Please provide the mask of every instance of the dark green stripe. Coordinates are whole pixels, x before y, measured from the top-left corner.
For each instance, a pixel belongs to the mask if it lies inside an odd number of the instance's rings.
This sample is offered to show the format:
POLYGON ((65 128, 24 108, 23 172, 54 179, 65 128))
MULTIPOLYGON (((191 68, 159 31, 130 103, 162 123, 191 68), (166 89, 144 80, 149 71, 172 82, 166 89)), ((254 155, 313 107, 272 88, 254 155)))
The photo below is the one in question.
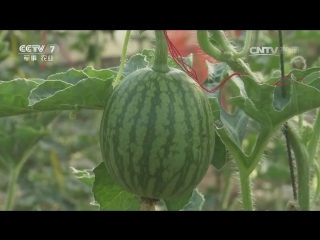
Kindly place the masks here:
MULTIPOLYGON (((106 114, 106 123, 106 128, 104 132, 104 139, 107 139, 105 147, 107 154, 108 159, 107 164, 110 174, 113 178, 118 180, 120 185, 126 189, 130 191, 131 187, 124 179, 124 172, 126 159, 122 159, 122 157, 118 151, 118 148, 122 149, 120 141, 120 129, 124 128, 124 124, 126 124, 123 120, 133 96, 134 96, 137 90, 140 86, 141 78, 136 73, 135 76, 131 77, 128 79, 123 79, 121 83, 121 87, 118 86, 115 90, 110 100, 110 106, 106 114), (121 114, 114 114, 114 112, 119 110, 119 103, 123 102, 123 107, 121 110, 121 114), (116 125, 115 133, 112 136, 110 132, 112 124, 116 125), (109 136, 106 135, 109 134, 109 136)), ((144 72, 145 70, 141 71, 144 72)))
POLYGON ((150 159, 151 147, 152 149, 153 142, 156 136, 155 134, 156 108, 154 108, 158 105, 159 101, 159 95, 161 94, 160 89, 159 81, 157 80, 153 80, 151 85, 150 81, 151 88, 148 86, 146 86, 146 92, 147 94, 153 92, 154 96, 149 99, 151 103, 151 108, 148 121, 146 125, 147 129, 146 136, 144 139, 143 143, 144 149, 142 157, 142 161, 143 161, 140 166, 141 167, 139 180, 142 187, 142 191, 143 195, 144 196, 148 197, 148 194, 144 191, 147 189, 148 185, 148 179, 153 176, 151 176, 149 172, 149 165, 152 164, 153 159, 150 159))
MULTIPOLYGON (((138 125, 138 121, 142 119, 143 118, 142 113, 144 109, 146 101, 148 101, 147 92, 149 91, 147 87, 149 81, 149 85, 150 83, 150 75, 153 73, 151 72, 144 76, 144 81, 141 81, 141 89, 143 89, 141 93, 141 99, 144 104, 144 105, 140 103, 140 106, 144 106, 139 108, 139 110, 134 119, 134 123, 132 128, 130 132, 128 132, 130 138, 130 142, 132 143, 136 143, 138 135, 143 134, 142 132, 137 132, 137 130, 141 130, 141 126, 138 125)), ((142 188, 140 178, 138 177, 138 183, 136 183, 134 178, 138 176, 141 174, 141 167, 146 159, 142 158, 139 161, 139 172, 136 172, 133 160, 133 158, 136 149, 130 149, 130 157, 129 162, 127 167, 129 172, 129 179, 125 179, 130 183, 131 189, 133 189, 137 192, 142 192, 142 188)), ((137 92, 133 92, 133 93, 136 97, 137 92)), ((144 145, 142 145, 143 151, 144 153, 144 145)), ((152 107, 152 103, 150 106, 152 107)))
POLYGON ((170 81, 167 79, 162 79, 160 84, 166 85, 168 89, 167 92, 170 101, 168 110, 169 124, 170 133, 165 144, 161 148, 164 149, 164 153, 162 159, 160 161, 160 166, 157 170, 156 175, 155 177, 159 180, 156 181, 152 194, 156 196, 160 195, 165 192, 165 191, 169 184, 166 175, 166 170, 168 169, 169 165, 166 166, 164 165, 166 161, 169 157, 170 152, 170 148, 173 144, 173 140, 176 135, 176 132, 174 127, 175 123, 175 118, 173 117, 175 112, 174 105, 176 101, 174 97, 174 93, 170 85, 170 81))
MULTIPOLYGON (((186 152, 186 156, 185 163, 179 174, 179 179, 177 183, 174 187, 170 195, 175 196, 179 191, 179 194, 183 194, 188 192, 190 188, 185 188, 184 186, 190 187, 190 183, 185 182, 189 179, 191 180, 188 182, 193 182, 197 180, 198 170, 200 165, 197 161, 197 159, 194 159, 193 152, 193 148, 194 144, 199 144, 194 142, 190 146, 186 146, 185 150, 186 152), (194 175, 190 174, 190 166, 195 163, 197 165, 194 175)), ((184 84, 177 81, 175 83, 178 87, 182 85, 183 89, 183 96, 181 100, 183 101, 183 106, 185 106, 185 120, 189 129, 187 139, 191 139, 196 140, 195 137, 200 133, 194 131, 194 123, 190 121, 191 115, 196 113, 191 112, 197 110, 197 115, 200 116, 198 103, 197 99, 194 94, 195 94, 190 87, 192 87, 188 84, 184 84), (189 110, 188 102, 190 102, 192 101, 195 107, 189 110)), ((202 124, 199 124, 201 128, 202 124)))

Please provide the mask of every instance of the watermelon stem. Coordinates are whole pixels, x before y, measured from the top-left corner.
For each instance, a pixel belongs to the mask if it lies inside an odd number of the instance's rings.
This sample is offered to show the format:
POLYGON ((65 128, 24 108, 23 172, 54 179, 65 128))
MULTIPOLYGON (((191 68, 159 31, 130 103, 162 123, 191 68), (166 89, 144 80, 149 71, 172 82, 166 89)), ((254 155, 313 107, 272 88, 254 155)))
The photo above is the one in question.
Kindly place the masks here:
POLYGON ((152 68, 154 71, 159 72, 166 73, 170 71, 170 67, 169 69, 167 62, 168 56, 168 47, 165 35, 164 30, 155 30, 156 43, 155 52, 155 59, 154 64, 152 68))
POLYGON ((156 199, 152 199, 144 197, 141 197, 140 210, 141 211, 155 211, 155 207, 156 203, 158 200, 156 199))
POLYGON ((120 66, 115 80, 114 83, 114 87, 116 87, 119 83, 121 79, 124 68, 124 67, 126 60, 127 50, 130 37, 131 31, 132 30, 127 30, 126 33, 124 42, 122 51, 121 60, 120 66))

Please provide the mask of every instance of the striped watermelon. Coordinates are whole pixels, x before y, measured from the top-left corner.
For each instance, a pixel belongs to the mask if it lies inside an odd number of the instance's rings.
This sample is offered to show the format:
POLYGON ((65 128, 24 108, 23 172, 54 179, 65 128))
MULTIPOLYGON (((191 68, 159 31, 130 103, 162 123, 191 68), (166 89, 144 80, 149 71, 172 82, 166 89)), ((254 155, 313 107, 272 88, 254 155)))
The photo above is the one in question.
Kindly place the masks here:
POLYGON ((124 189, 138 196, 155 199, 171 199, 178 198, 192 191, 202 180, 212 159, 215 140, 214 123, 208 99, 202 89, 185 73, 177 69, 171 69, 165 73, 156 71, 151 68, 143 68, 135 71, 124 78, 114 91, 103 114, 100 140, 102 155, 108 171, 112 178, 124 189))

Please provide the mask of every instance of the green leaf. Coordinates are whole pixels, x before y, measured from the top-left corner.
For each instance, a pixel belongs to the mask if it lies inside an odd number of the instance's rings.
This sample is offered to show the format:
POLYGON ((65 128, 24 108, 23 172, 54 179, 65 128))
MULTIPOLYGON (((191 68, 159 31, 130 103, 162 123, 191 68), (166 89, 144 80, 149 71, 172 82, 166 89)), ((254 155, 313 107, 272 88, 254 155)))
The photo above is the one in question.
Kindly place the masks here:
MULTIPOLYGON (((229 136, 237 145, 237 146, 241 148, 242 144, 246 131, 249 119, 245 112, 240 109, 236 109, 235 113, 231 115, 226 112, 222 106, 221 98, 219 97, 217 100, 217 105, 214 106, 214 117, 215 117, 217 121, 216 122, 218 126, 224 126, 229 136)), ((212 97, 208 98, 212 100, 212 97)))
POLYGON ((79 106, 84 109, 102 109, 106 106, 108 98, 104 95, 110 97, 112 90, 112 79, 108 79, 107 82, 97 78, 87 78, 82 80, 78 84, 71 86, 65 88, 65 89, 56 91, 52 90, 52 85, 62 85, 60 80, 50 83, 50 81, 46 81, 37 88, 32 91, 29 98, 29 102, 33 109, 40 111, 57 110, 72 110, 79 106), (42 98, 39 102, 39 96, 42 96, 42 98))
POLYGON ((188 204, 181 210, 184 211, 201 211, 202 208, 205 200, 203 195, 202 195, 196 188, 193 192, 188 204))
POLYGON ((102 80, 107 80, 111 78, 114 79, 116 78, 117 72, 113 71, 109 69, 96 70, 92 68, 94 67, 88 66, 82 71, 85 73, 90 77, 93 78, 98 78, 102 80))
MULTIPOLYGON (((220 87, 215 93, 211 93, 205 92, 209 98, 217 98, 218 102, 219 114, 216 116, 224 126, 230 137, 240 148, 246 132, 248 122, 248 117, 241 109, 237 109, 233 115, 228 114, 225 110, 222 105, 221 94, 220 87)), ((213 89, 228 76, 230 75, 228 70, 228 66, 224 63, 219 63, 221 64, 216 64, 217 66, 210 64, 212 74, 210 74, 204 86, 209 89, 213 89)), ((235 75, 230 82, 234 82, 238 89, 238 94, 244 91, 244 87, 240 85, 242 82, 240 78, 235 75)), ((222 145, 219 146, 219 143, 223 144, 219 136, 218 135, 219 140, 218 141, 218 145, 215 147, 222 147, 222 145)), ((223 150, 221 153, 221 158, 225 154, 223 150)), ((216 167, 220 169, 224 164, 222 166, 218 164, 216 167)), ((224 162, 223 157, 222 162, 224 162)))
POLYGON ((72 85, 74 85, 78 83, 82 80, 88 78, 88 75, 86 74, 82 71, 71 68, 66 72, 54 74, 49 76, 47 80, 60 80, 64 82, 69 83, 72 85))
POLYGON ((216 169, 221 170, 226 163, 227 161, 227 151, 226 147, 217 133, 215 136, 215 141, 214 154, 211 163, 216 169))
MULTIPOLYGON (((218 102, 217 98, 209 98, 209 100, 214 118, 215 122, 215 128, 216 132, 220 138, 220 139, 225 146, 229 146, 233 145, 234 147, 240 151, 242 151, 241 147, 235 142, 237 141, 231 138, 235 135, 233 135, 229 133, 230 130, 227 128, 231 125, 224 126, 222 122, 223 122, 221 115, 220 116, 221 110, 220 112, 221 107, 218 102)), ((232 131, 232 124, 231 126, 231 131, 232 131)))
POLYGON ((17 79, 10 81, 0 81, 0 117, 10 116, 35 112, 63 110, 73 110, 77 106, 83 109, 103 109, 107 104, 107 102, 112 93, 113 89, 112 83, 117 73, 109 69, 101 70, 95 70, 90 67, 88 67, 83 71, 71 69, 66 72, 56 74, 49 76, 47 80, 39 79, 17 79))
POLYGON ((92 169, 78 170, 72 167, 71 168, 73 172, 76 176, 79 179, 84 183, 92 188, 95 177, 95 176, 92 169))
POLYGON ((29 97, 29 106, 31 106, 35 104, 56 94, 56 92, 58 92, 67 88, 73 86, 72 84, 58 80, 59 81, 51 80, 47 80, 36 88, 31 91, 31 93, 29 97))
MULTIPOLYGON (((283 98, 277 88, 282 88, 280 87, 274 87, 267 84, 258 84, 252 79, 248 77, 242 77, 246 93, 231 99, 234 104, 245 112, 250 117, 260 124, 270 127, 278 127, 292 117, 316 108, 320 107, 320 94, 319 90, 313 87, 294 80, 304 78, 313 72, 319 71, 319 67, 314 69, 298 70, 294 70, 291 72, 292 76, 292 80, 290 85, 285 86, 288 98, 283 98)), ((320 79, 315 79, 312 83, 315 85, 319 84, 320 79)))
POLYGON ((248 121, 248 117, 242 110, 238 109, 236 111, 233 115, 230 115, 226 112, 224 110, 221 106, 221 104, 220 103, 221 115, 221 121, 228 131, 233 141, 234 141, 240 148, 246 132, 248 121))
POLYGON ((28 106, 29 102, 28 98, 31 90, 37 87, 39 84, 31 80, 23 79, 16 79, 11 81, 0 81, 0 117, 11 116, 20 114, 24 114, 32 112, 36 112, 32 108, 28 106))
POLYGON ((147 30, 139 30, 140 35, 141 35, 147 30))
POLYGON ((102 161, 93 171, 95 178, 92 190, 94 195, 95 201, 99 203, 100 207, 100 210, 139 210, 140 201, 139 197, 124 190, 112 179, 107 170, 104 163, 102 161))
POLYGON ((318 77, 315 79, 311 82, 310 82, 309 86, 311 86, 319 90, 320 90, 320 80, 319 82, 320 77, 318 77))
POLYGON ((164 202, 166 206, 168 211, 178 211, 182 209, 183 209, 183 207, 189 203, 189 199, 190 199, 193 193, 194 192, 191 192, 180 198, 176 199, 168 200, 164 200, 164 202))

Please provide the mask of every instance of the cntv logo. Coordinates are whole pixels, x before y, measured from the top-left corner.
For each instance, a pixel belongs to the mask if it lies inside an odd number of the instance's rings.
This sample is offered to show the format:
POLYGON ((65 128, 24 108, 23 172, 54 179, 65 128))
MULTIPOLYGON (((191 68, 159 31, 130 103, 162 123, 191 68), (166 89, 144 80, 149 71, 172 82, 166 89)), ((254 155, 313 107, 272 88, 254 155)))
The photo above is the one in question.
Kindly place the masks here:
POLYGON ((298 54, 299 52, 299 48, 297 47, 285 47, 281 48, 275 47, 276 48, 270 47, 250 47, 249 51, 251 56, 256 55, 277 55, 279 51, 290 54, 298 54))

